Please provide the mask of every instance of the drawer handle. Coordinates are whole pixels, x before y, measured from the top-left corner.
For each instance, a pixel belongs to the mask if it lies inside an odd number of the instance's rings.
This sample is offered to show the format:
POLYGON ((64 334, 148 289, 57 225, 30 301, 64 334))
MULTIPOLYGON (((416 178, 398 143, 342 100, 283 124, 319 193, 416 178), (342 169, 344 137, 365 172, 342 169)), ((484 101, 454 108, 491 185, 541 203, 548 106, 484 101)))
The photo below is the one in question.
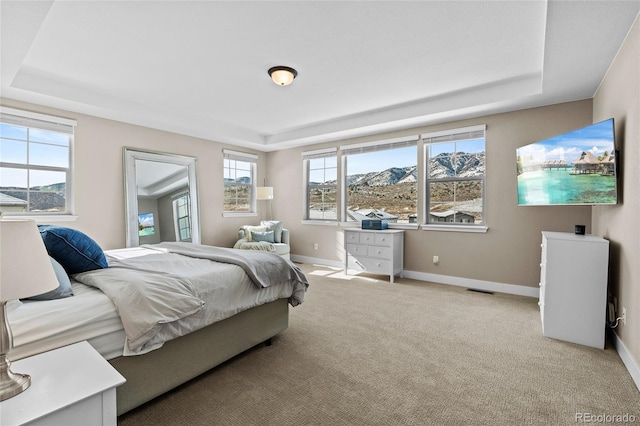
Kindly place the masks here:
POLYGON ((381 254, 381 251, 379 250, 377 250, 377 254, 381 254))
POLYGON ((538 302, 539 307, 540 306, 544 306, 544 303, 542 302, 538 302))
POLYGON ((540 267, 543 267, 544 265, 544 263, 540 263, 540 267))
POLYGON ((380 267, 381 265, 381 263, 377 263, 377 266, 380 267))

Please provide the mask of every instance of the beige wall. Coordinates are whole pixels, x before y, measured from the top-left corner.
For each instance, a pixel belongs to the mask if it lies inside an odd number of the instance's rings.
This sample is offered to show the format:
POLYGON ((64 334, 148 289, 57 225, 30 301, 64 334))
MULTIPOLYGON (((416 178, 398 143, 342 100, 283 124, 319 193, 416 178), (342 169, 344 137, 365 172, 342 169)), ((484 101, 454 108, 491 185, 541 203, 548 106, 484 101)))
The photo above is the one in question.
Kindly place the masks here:
POLYGON ((222 149, 226 147, 241 151, 257 153, 260 157, 258 163, 258 181, 261 182, 265 175, 265 154, 195 138, 80 114, 48 108, 7 99, 1 99, 0 103, 4 106, 69 118, 77 120, 74 150, 75 155, 74 164, 75 176, 74 183, 75 213, 79 216, 76 222, 64 222, 59 224, 78 229, 88 234, 105 249, 125 247, 125 221, 123 159, 123 146, 192 156, 197 158, 197 171, 202 243, 231 247, 237 238, 237 230, 241 224, 257 224, 260 218, 223 218, 223 175, 222 170, 223 158, 222 149))
MULTIPOLYGON (((487 124, 486 143, 486 219, 489 230, 486 234, 407 230, 405 234, 405 269, 413 271, 533 287, 537 288, 539 280, 541 230, 573 232, 574 224, 585 224, 589 233, 591 221, 591 206, 517 207, 515 151, 518 147, 590 124, 592 119, 592 100, 574 102, 413 129, 379 136, 383 138, 481 124, 487 124), (439 256, 440 264, 435 266, 430 260, 434 254, 439 256)), ((292 254, 339 261, 344 259, 342 232, 339 227, 302 224, 302 151, 322 146, 292 149, 269 153, 267 163, 269 178, 275 188, 274 217, 284 220, 291 233, 292 254), (288 194, 286 203, 282 202, 283 194, 288 194), (318 250, 313 250, 313 243, 318 243, 318 250)), ((322 147, 376 140, 372 136, 327 144, 322 147)))
POLYGON ((640 193, 639 189, 640 173, 640 21, 636 20, 635 24, 608 72, 595 96, 593 106, 593 118, 594 122, 613 117, 616 125, 617 148, 620 152, 618 160, 621 172, 619 181, 622 189, 622 205, 608 207, 600 206, 594 207, 592 225, 594 233, 610 240, 611 250, 609 281, 609 292, 618 298, 618 309, 627 308, 627 324, 618 326, 616 332, 637 363, 640 359, 640 236, 638 230, 638 221, 640 209, 640 193))

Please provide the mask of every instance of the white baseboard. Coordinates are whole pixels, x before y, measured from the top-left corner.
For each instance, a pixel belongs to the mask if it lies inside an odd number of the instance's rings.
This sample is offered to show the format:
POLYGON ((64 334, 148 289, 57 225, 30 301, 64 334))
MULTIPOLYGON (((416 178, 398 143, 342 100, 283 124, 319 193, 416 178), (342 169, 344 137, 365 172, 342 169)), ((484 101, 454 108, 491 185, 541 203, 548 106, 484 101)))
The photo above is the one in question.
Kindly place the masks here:
POLYGON ((404 270, 404 275, 406 278, 457 286, 474 289, 531 297, 539 298, 539 288, 529 287, 495 282, 443 275, 404 270))
MULTIPOLYGON (((481 290, 538 298, 540 293, 538 288, 479 280, 443 275, 404 270, 404 277, 417 280, 457 286, 481 290)), ((344 263, 339 261, 331 261, 326 259, 295 255, 291 255, 292 261, 316 264, 340 268, 344 268, 344 263)))
POLYGON ((640 392, 640 368, 638 364, 626 347, 615 331, 611 330, 611 335, 613 342, 614 346, 620 357, 623 363, 627 369, 636 385, 636 386, 640 392))
POLYGON ((295 262, 314 264, 317 264, 327 266, 340 268, 344 268, 344 262, 338 261, 333 261, 321 258, 317 258, 305 256, 295 255, 291 255, 291 260, 295 262))

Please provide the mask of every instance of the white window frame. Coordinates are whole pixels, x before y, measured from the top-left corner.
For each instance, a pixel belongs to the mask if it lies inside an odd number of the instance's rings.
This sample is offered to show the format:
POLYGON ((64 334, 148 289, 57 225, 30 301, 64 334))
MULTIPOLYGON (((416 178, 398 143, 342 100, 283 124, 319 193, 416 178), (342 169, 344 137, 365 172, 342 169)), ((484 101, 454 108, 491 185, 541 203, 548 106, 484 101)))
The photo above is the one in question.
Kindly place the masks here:
POLYGON ((191 210, 191 204, 190 195, 188 191, 179 193, 173 196, 172 199, 174 222, 174 229, 176 241, 180 242, 185 241, 191 242, 192 240, 191 231, 192 227, 191 225, 192 219, 190 214, 191 210), (187 229, 189 230, 189 237, 186 239, 182 239, 181 233, 180 222, 181 218, 187 218, 189 225, 187 229), (179 203, 182 198, 186 198, 186 216, 179 216, 179 203))
MULTIPOLYGON (((303 220, 304 223, 314 223, 337 224, 338 222, 339 197, 338 190, 338 182, 339 181, 337 147, 324 149, 302 152, 303 166, 303 220), (334 156, 336 160, 336 182, 334 185, 326 184, 313 187, 317 188, 324 189, 335 189, 336 193, 336 219, 311 219, 309 214, 310 206, 309 193, 310 189, 310 159, 329 158, 334 156)), ((327 166, 323 169, 327 170, 327 166)))
POLYGON ((486 162, 486 125, 479 125, 428 133, 421 135, 424 151, 423 167, 424 171, 424 198, 423 207, 424 211, 422 228, 420 229, 434 231, 473 232, 486 233, 488 229, 487 223, 486 200, 486 176, 487 172, 485 163, 485 171, 482 179, 457 178, 433 179, 429 179, 429 146, 433 143, 441 143, 462 141, 472 139, 475 135, 482 131, 485 144, 485 160, 486 162), (481 180, 482 184, 482 224, 473 224, 452 222, 452 223, 429 222, 430 212, 430 182, 447 182, 468 181, 470 180, 481 180), (464 136, 469 134, 471 137, 464 136))
POLYGON ((223 217, 237 217, 256 216, 258 215, 257 208, 256 194, 257 184, 257 167, 258 155, 226 149, 223 149, 223 178, 224 176, 224 160, 233 160, 246 162, 250 163, 250 177, 251 181, 250 196, 250 211, 246 212, 228 211, 224 210, 224 190, 228 185, 223 179, 223 217))
POLYGON ((55 221, 59 222, 72 221, 76 220, 73 192, 74 172, 74 135, 77 122, 76 120, 0 106, 0 122, 8 124, 57 132, 69 135, 69 154, 68 167, 50 166, 31 166, 27 164, 5 163, 0 162, 1 167, 29 170, 39 170, 65 172, 66 176, 65 189, 65 212, 48 212, 44 214, 40 212, 5 212, 4 215, 14 218, 25 218, 41 222, 55 221))
MULTIPOLYGON (((418 144, 420 136, 415 134, 396 138, 380 140, 358 144, 346 145, 340 147, 341 164, 341 190, 342 194, 341 198, 340 221, 340 226, 351 227, 356 226, 358 222, 348 221, 346 212, 347 208, 347 176, 348 156, 350 155, 397 149, 414 146, 416 147, 416 167, 418 164, 418 144)), ((418 224, 400 223, 388 223, 389 228, 408 229, 414 229, 418 227, 418 224)), ((416 205, 416 213, 420 211, 419 198, 416 205)), ((416 181, 416 190, 419 184, 416 181)))

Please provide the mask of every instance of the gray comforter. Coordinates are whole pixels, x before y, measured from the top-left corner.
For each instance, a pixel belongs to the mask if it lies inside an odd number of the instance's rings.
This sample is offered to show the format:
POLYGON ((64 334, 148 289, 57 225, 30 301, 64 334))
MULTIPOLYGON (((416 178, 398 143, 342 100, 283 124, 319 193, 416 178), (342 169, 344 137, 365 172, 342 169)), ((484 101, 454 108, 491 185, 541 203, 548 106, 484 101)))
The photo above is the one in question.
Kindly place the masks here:
MULTIPOLYGON (((268 287, 273 284, 291 280, 302 284, 306 290, 308 283, 306 278, 299 268, 289 260, 279 256, 259 251, 248 251, 196 244, 189 244, 173 242, 165 242, 157 244, 142 246, 196 258, 213 260, 218 262, 234 264, 242 268, 256 285, 260 287, 268 287)), ((293 307, 301 303, 302 299, 297 300, 290 301, 293 307)))
POLYGON ((276 255, 265 252, 238 250, 186 243, 161 243, 147 246, 153 254, 127 259, 109 259, 109 268, 91 271, 74 275, 75 280, 102 290, 113 302, 122 320, 126 336, 125 355, 141 354, 160 347, 164 342, 233 315, 239 312, 286 296, 291 305, 295 306, 303 302, 308 283, 300 269, 288 260, 276 255))

